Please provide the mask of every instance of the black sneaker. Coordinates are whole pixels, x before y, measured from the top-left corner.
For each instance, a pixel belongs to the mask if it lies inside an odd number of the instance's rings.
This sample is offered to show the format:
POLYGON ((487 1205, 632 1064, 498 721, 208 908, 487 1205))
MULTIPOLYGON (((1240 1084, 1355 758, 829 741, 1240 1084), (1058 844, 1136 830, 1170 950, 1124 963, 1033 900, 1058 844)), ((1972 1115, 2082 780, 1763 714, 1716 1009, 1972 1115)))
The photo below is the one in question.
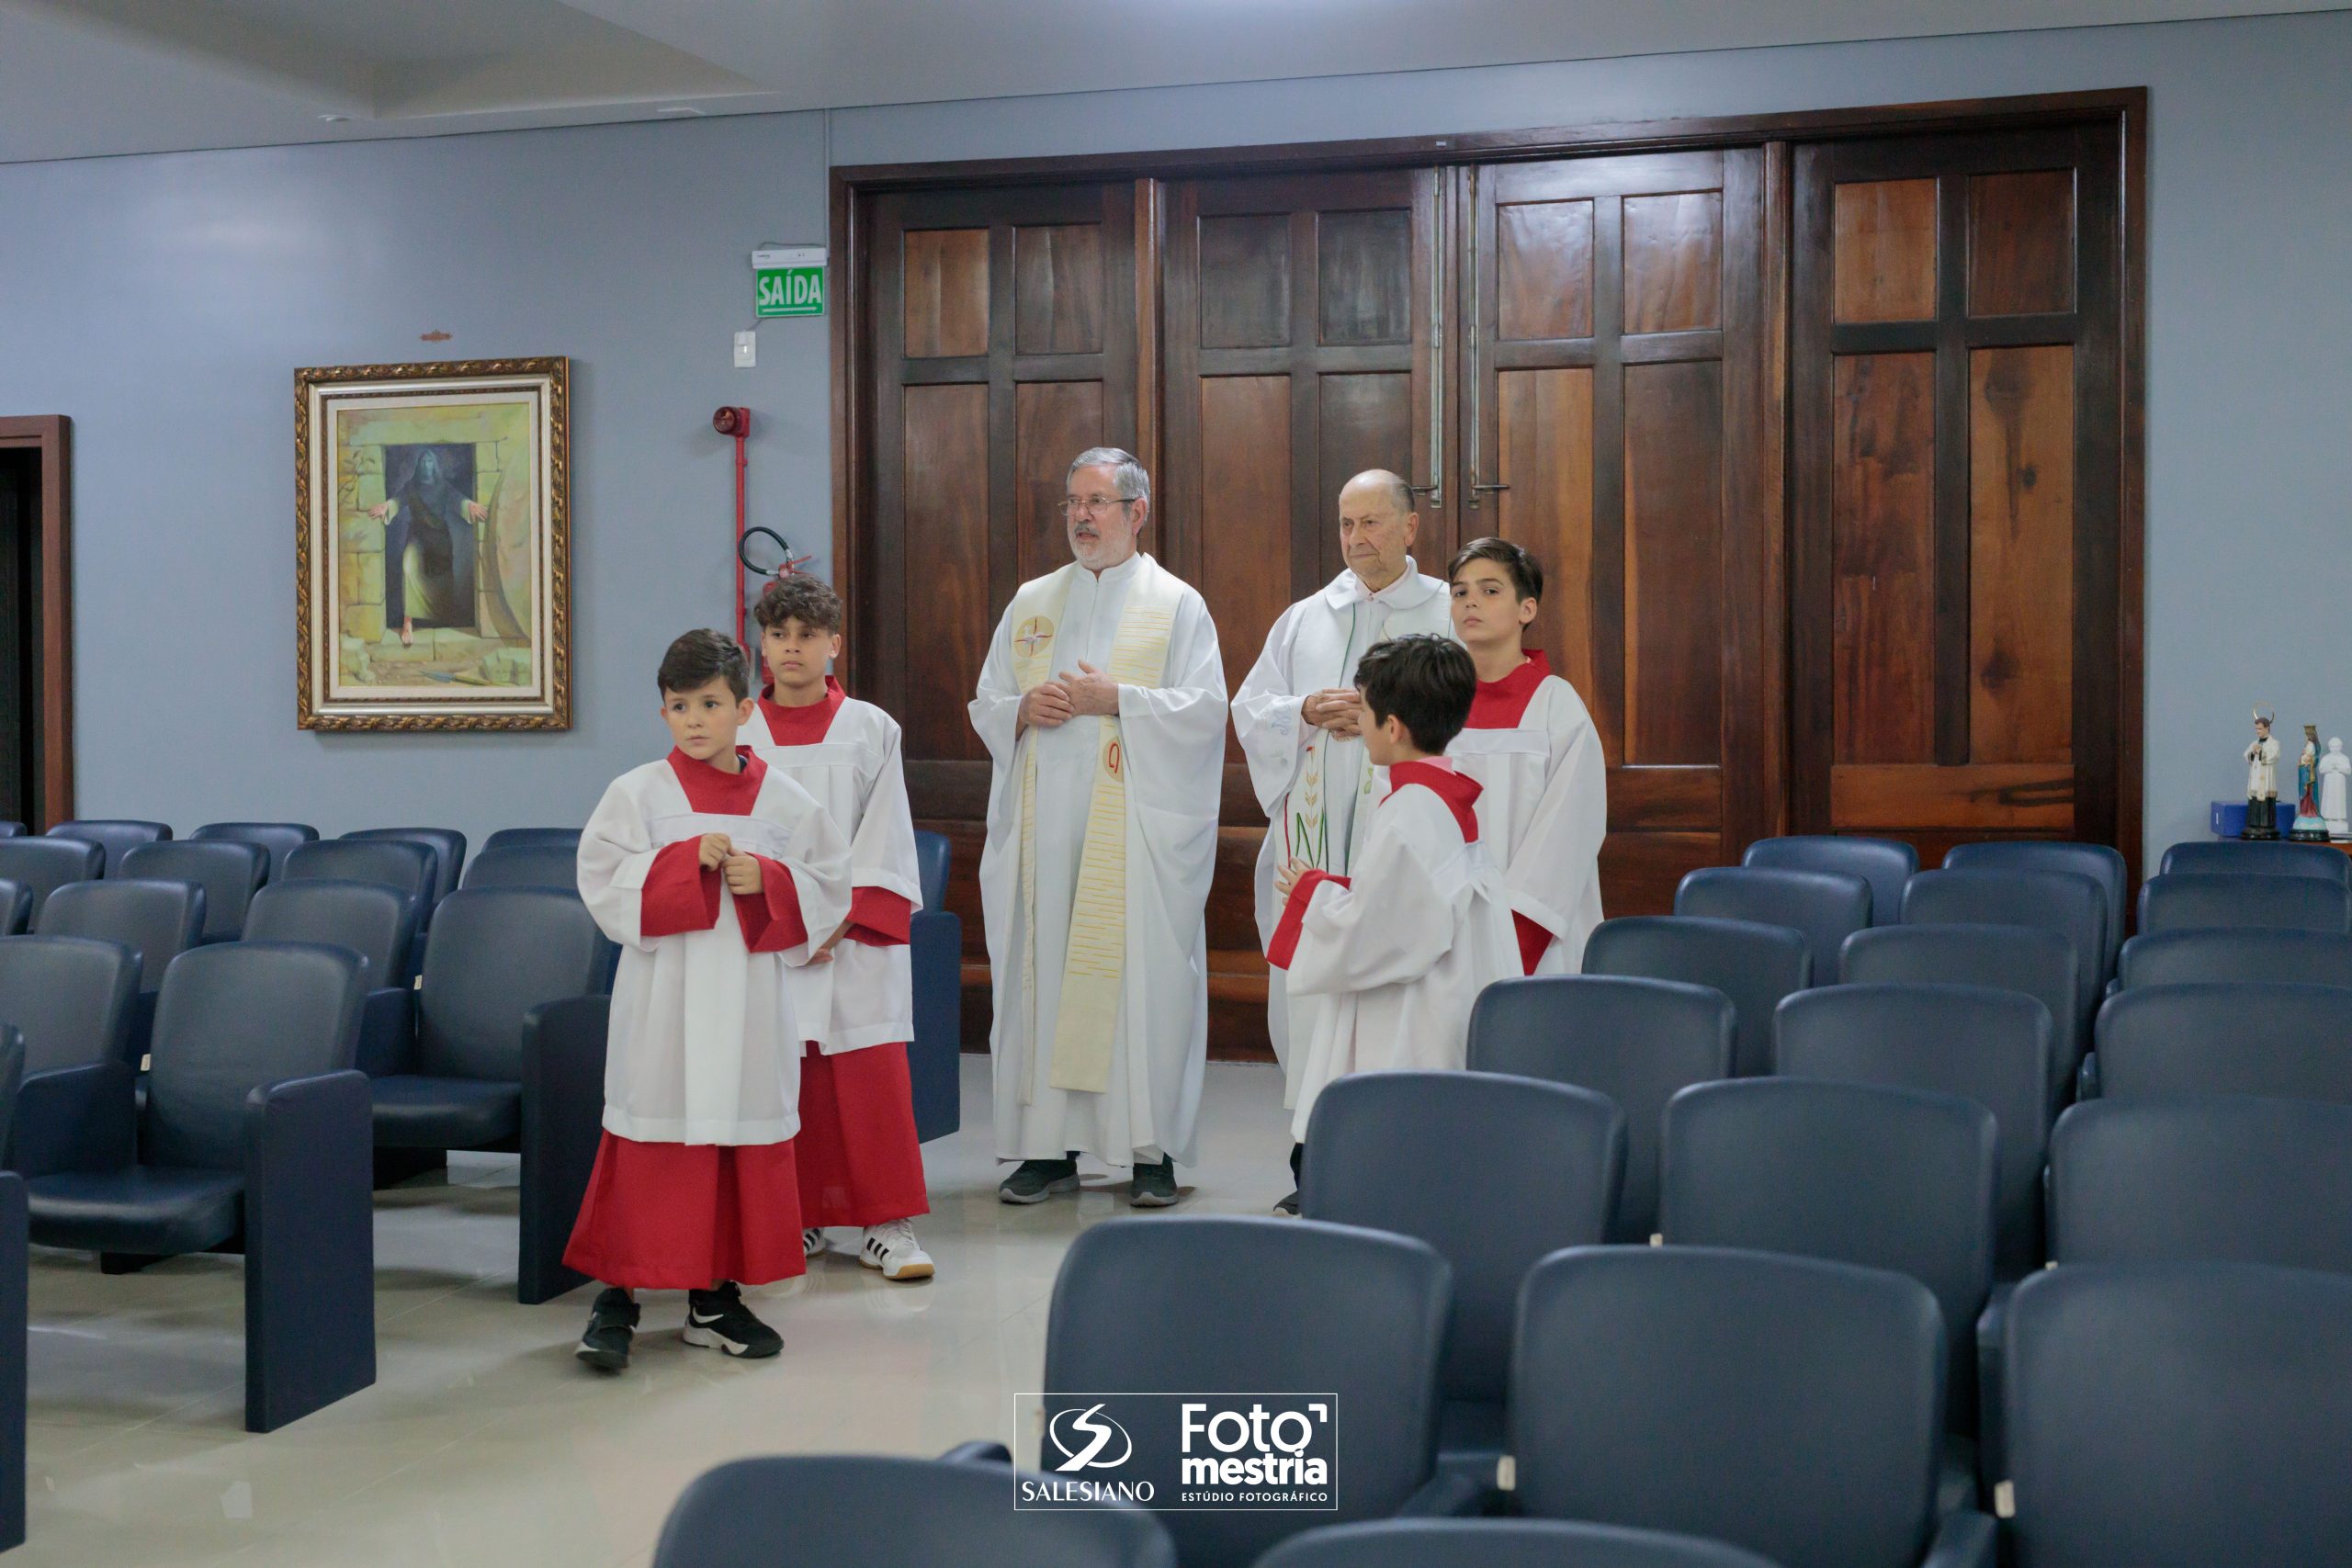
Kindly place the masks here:
POLYGON ((1134 1166, 1129 1200, 1131 1207, 1148 1208, 1173 1206, 1179 1200, 1172 1156, 1153 1165, 1139 1161, 1134 1166))
POLYGON ((729 1280, 714 1291, 689 1292, 687 1316, 682 1337, 687 1345, 720 1349, 732 1358, 763 1359, 776 1356, 784 1346, 781 1337, 752 1314, 743 1302, 739 1285, 729 1280))
POLYGON ((1291 1217, 1299 1217, 1301 1211, 1299 1192, 1295 1190, 1273 1205, 1273 1213, 1279 1216, 1291 1217))
POLYGON ((1074 1157, 1060 1159, 1026 1159, 999 1186, 1000 1201, 1009 1204, 1026 1205, 1044 1201, 1055 1193, 1076 1190, 1080 1186, 1074 1157))
POLYGON ((639 1320, 639 1305, 619 1287, 606 1287, 595 1299, 588 1325, 577 1348, 576 1355, 590 1366, 603 1371, 618 1372, 628 1368, 634 1331, 639 1320))

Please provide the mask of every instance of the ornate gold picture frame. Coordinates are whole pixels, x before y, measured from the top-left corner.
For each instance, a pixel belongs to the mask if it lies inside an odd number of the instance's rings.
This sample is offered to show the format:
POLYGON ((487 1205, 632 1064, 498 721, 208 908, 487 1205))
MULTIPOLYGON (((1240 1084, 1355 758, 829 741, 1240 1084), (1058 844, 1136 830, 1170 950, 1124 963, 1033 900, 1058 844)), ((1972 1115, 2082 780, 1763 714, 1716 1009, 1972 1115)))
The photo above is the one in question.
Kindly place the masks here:
POLYGON ((304 368, 297 371, 298 724, 314 730, 567 729, 571 722, 568 462, 569 423, 568 358, 546 357, 304 368))

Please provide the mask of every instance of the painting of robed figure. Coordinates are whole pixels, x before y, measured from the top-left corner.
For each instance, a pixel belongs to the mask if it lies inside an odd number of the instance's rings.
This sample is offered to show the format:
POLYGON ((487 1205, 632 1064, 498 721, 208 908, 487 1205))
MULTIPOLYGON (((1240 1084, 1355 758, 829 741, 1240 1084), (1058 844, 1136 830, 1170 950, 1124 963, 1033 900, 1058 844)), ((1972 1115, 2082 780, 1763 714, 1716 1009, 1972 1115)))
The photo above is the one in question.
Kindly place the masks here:
POLYGON ((300 725, 320 729, 567 728, 569 723, 568 503, 568 361, 537 359, 302 370, 298 376, 300 725))

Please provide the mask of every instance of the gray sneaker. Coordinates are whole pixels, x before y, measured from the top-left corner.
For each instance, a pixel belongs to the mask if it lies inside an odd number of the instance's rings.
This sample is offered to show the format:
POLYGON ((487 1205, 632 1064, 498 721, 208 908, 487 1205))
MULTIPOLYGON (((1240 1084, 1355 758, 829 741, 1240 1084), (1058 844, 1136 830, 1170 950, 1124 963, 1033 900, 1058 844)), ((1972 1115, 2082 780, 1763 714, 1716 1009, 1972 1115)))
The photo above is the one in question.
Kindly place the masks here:
POLYGON ((1136 1163, 1134 1169, 1129 1200, 1131 1206, 1140 1208, 1172 1207, 1179 1200, 1172 1158, 1165 1158, 1157 1164, 1136 1163))
POLYGON ((1058 1160, 1042 1159, 1024 1160, 1014 1172, 999 1186, 1000 1201, 1007 1204, 1026 1205, 1043 1202, 1055 1193, 1075 1191, 1080 1186, 1074 1157, 1058 1160))

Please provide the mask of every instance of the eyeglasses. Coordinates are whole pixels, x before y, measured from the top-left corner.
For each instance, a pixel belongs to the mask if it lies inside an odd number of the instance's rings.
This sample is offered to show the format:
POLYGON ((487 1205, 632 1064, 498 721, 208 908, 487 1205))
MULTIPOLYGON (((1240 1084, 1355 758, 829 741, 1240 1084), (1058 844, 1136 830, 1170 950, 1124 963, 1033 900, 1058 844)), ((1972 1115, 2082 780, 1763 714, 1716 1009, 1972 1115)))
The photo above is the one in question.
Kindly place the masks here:
POLYGON ((1065 500, 1061 507, 1064 516, 1073 516, 1080 513, 1100 514, 1106 513, 1114 507, 1130 504, 1138 498, 1127 498, 1093 496, 1081 498, 1072 497, 1065 500))

